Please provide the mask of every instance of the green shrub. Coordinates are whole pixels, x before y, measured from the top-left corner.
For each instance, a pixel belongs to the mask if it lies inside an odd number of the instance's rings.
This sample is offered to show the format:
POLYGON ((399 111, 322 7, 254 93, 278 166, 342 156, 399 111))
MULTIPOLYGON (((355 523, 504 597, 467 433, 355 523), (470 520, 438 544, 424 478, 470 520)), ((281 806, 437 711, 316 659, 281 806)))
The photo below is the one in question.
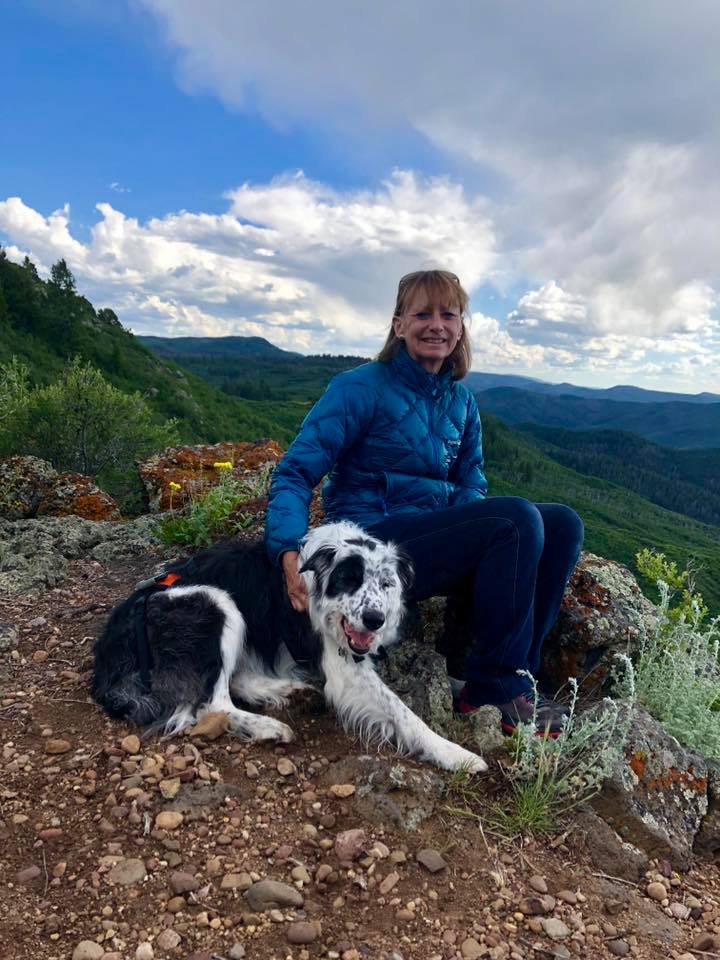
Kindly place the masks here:
POLYGON ((216 483, 190 499, 189 503, 180 513, 172 509, 172 490, 180 487, 171 485, 171 510, 159 522, 155 528, 155 535, 166 544, 179 544, 191 547, 209 546, 223 536, 230 536, 248 527, 254 518, 254 514, 236 511, 238 504, 250 499, 266 495, 271 473, 270 467, 248 475, 233 475, 232 464, 217 464, 219 479, 216 483))
POLYGON ((666 586, 667 600, 665 615, 668 626, 690 618, 695 619, 700 623, 708 616, 708 609, 701 594, 695 590, 693 571, 689 565, 685 571, 679 571, 676 562, 668 560, 665 554, 645 547, 634 555, 639 573, 650 580, 659 587, 662 582, 666 586))
POLYGON ((27 405, 29 393, 28 387, 29 373, 28 367, 13 356, 8 363, 0 365, 0 451, 10 451, 10 440, 24 414, 27 405))
POLYGON ((137 459, 177 442, 177 423, 171 419, 159 424, 154 422, 152 411, 140 394, 126 394, 109 384, 95 367, 76 358, 69 363, 57 381, 47 386, 37 388, 28 394, 22 414, 11 427, 7 441, 14 452, 32 454, 50 461, 59 471, 76 471, 92 477, 114 468, 127 468, 137 459))
POLYGON ((656 627, 643 640, 636 662, 636 681, 638 698, 667 731, 683 744, 720 760, 720 664, 718 658, 720 650, 720 617, 704 624, 706 611, 700 601, 689 599, 680 611, 671 609, 671 587, 659 579, 660 602, 656 627))
MULTIPOLYGON (((536 722, 518 725, 513 738, 512 749, 513 764, 506 770, 511 792, 511 803, 496 806, 490 817, 505 834, 549 831, 570 811, 599 792, 622 754, 629 730, 635 696, 634 670, 629 658, 621 657, 623 676, 618 679, 618 689, 622 688, 623 700, 606 699, 581 714, 577 714, 578 684, 573 677, 569 682, 571 693, 569 712, 560 735, 555 738, 536 735, 536 722)), ((531 677, 534 691, 537 695, 535 680, 531 677)))

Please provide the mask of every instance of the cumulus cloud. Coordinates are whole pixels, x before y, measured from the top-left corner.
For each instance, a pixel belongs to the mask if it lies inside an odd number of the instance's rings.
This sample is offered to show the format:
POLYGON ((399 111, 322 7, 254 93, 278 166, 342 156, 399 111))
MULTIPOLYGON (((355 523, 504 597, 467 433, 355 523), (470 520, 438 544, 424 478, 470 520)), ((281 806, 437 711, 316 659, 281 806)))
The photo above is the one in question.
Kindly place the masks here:
MULTIPOLYGON (((389 131, 414 130, 452 158, 453 168, 486 191, 485 203, 472 211, 493 232, 495 260, 472 273, 473 255, 462 258, 474 277, 489 274, 502 293, 526 287, 505 328, 515 342, 554 365, 572 348, 581 359, 584 343, 610 338, 616 343, 641 335, 664 357, 666 344, 694 344, 700 365, 708 343, 718 347, 720 176, 720 80, 716 52, 720 43, 720 9, 714 0, 696 0, 690 13, 672 0, 611 1, 601 6, 564 0, 519 5, 502 1, 442 4, 437 0, 402 0, 381 6, 327 1, 235 4, 226 0, 140 0, 155 15, 176 58, 178 81, 188 90, 213 93, 233 109, 259 111, 273 124, 324 127, 349 141, 383 136, 389 131)), ((369 278, 361 265, 373 263, 373 244, 393 248, 402 242, 402 223, 391 224, 386 232, 369 204, 360 199, 360 214, 373 222, 369 237, 348 238, 357 225, 348 206, 329 202, 338 219, 323 214, 323 197, 287 183, 283 197, 289 207, 266 222, 299 245, 294 256, 340 242, 348 249, 346 295, 360 303, 369 278)), ((265 209, 266 187, 234 191, 235 213, 252 221, 253 209, 265 209)))
POLYGON ((493 232, 481 200, 468 199, 461 187, 445 178, 424 179, 399 170, 376 190, 340 193, 296 173, 262 185, 243 185, 228 193, 228 212, 221 214, 178 212, 142 223, 105 202, 96 205, 100 216, 85 244, 71 235, 69 207, 45 217, 16 197, 0 202, 0 230, 20 249, 47 264, 63 256, 92 300, 112 306, 127 326, 144 333, 224 335, 233 333, 263 335, 279 345, 308 352, 372 352, 378 348, 390 319, 397 277, 409 270, 441 263, 477 284, 491 275, 495 256, 493 232))

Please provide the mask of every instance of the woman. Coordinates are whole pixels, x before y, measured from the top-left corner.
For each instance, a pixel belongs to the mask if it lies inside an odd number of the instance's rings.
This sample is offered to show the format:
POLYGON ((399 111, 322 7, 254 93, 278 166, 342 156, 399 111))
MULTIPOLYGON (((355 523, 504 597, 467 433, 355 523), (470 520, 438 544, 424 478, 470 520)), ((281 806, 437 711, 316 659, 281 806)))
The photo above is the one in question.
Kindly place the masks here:
POLYGON ((410 599, 417 600, 463 588, 472 592, 472 641, 458 707, 465 714, 484 704, 498 705, 506 733, 535 716, 540 727, 554 734, 560 731, 565 708, 543 697, 533 704, 532 684, 522 670, 537 675, 542 642, 556 619, 565 587, 578 558, 583 536, 583 524, 575 512, 561 504, 535 504, 518 497, 486 497, 479 413, 472 393, 458 381, 470 370, 471 352, 467 327, 469 298, 455 275, 446 271, 432 270, 410 273, 401 279, 390 331, 377 360, 336 376, 307 417, 273 477, 267 514, 266 543, 271 558, 281 563, 289 598, 296 611, 307 608, 305 584, 297 569, 297 544, 307 530, 308 512, 313 487, 327 474, 323 497, 328 520, 352 519, 381 539, 400 543, 413 560, 416 578, 410 599))

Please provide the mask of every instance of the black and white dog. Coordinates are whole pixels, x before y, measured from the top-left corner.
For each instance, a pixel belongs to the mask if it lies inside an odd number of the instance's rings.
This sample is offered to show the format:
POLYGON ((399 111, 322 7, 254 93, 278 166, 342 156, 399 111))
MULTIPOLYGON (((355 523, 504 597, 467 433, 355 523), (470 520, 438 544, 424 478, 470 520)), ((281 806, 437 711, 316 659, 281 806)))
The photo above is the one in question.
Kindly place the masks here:
POLYGON ((344 727, 369 741, 392 744, 400 751, 450 770, 466 767, 474 773, 488 769, 481 757, 436 734, 377 677, 371 655, 394 642, 404 610, 403 594, 412 578, 412 566, 396 547, 371 537, 353 523, 341 522, 312 529, 302 544, 299 563, 309 591, 309 618, 292 610, 285 594, 281 571, 270 564, 262 544, 232 544, 199 552, 186 564, 143 584, 113 612, 96 646, 92 697, 112 716, 177 733, 207 712, 224 711, 234 732, 245 739, 291 741, 292 729, 277 719, 237 708, 230 693, 249 706, 282 706, 293 692, 307 687, 311 674, 321 673, 325 698, 335 709, 344 727))

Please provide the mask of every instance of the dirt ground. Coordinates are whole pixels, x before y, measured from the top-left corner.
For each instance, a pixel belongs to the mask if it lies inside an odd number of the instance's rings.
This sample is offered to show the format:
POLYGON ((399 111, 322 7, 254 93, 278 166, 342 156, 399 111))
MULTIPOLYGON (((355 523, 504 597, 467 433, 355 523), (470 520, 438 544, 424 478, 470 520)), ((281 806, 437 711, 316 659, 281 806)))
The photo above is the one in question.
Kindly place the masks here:
POLYGON ((332 764, 341 758, 358 758, 366 751, 339 729, 333 717, 311 701, 294 705, 285 718, 297 732, 297 741, 284 747, 248 745, 225 734, 212 741, 195 738, 134 740, 135 731, 110 720, 88 699, 93 641, 108 612, 155 563, 149 557, 109 568, 96 562, 75 562, 64 585, 37 596, 0 597, 0 620, 19 627, 19 648, 0 655, 0 745, 0 959, 149 960, 153 957, 295 960, 314 958, 425 960, 635 956, 642 960, 720 956, 720 876, 715 865, 699 866, 686 875, 674 875, 662 864, 639 886, 599 876, 583 854, 582 836, 570 829, 553 838, 509 843, 487 835, 473 823, 450 814, 443 801, 419 828, 408 834, 364 820, 355 807, 352 782, 332 783, 332 764), (283 882, 298 903, 260 909, 243 894, 251 884, 267 879, 283 882), (663 882, 668 898, 660 904, 647 895, 647 882, 663 882), (428 848, 442 858, 433 873, 416 856, 428 848), (355 840, 357 856, 342 853, 355 840))

